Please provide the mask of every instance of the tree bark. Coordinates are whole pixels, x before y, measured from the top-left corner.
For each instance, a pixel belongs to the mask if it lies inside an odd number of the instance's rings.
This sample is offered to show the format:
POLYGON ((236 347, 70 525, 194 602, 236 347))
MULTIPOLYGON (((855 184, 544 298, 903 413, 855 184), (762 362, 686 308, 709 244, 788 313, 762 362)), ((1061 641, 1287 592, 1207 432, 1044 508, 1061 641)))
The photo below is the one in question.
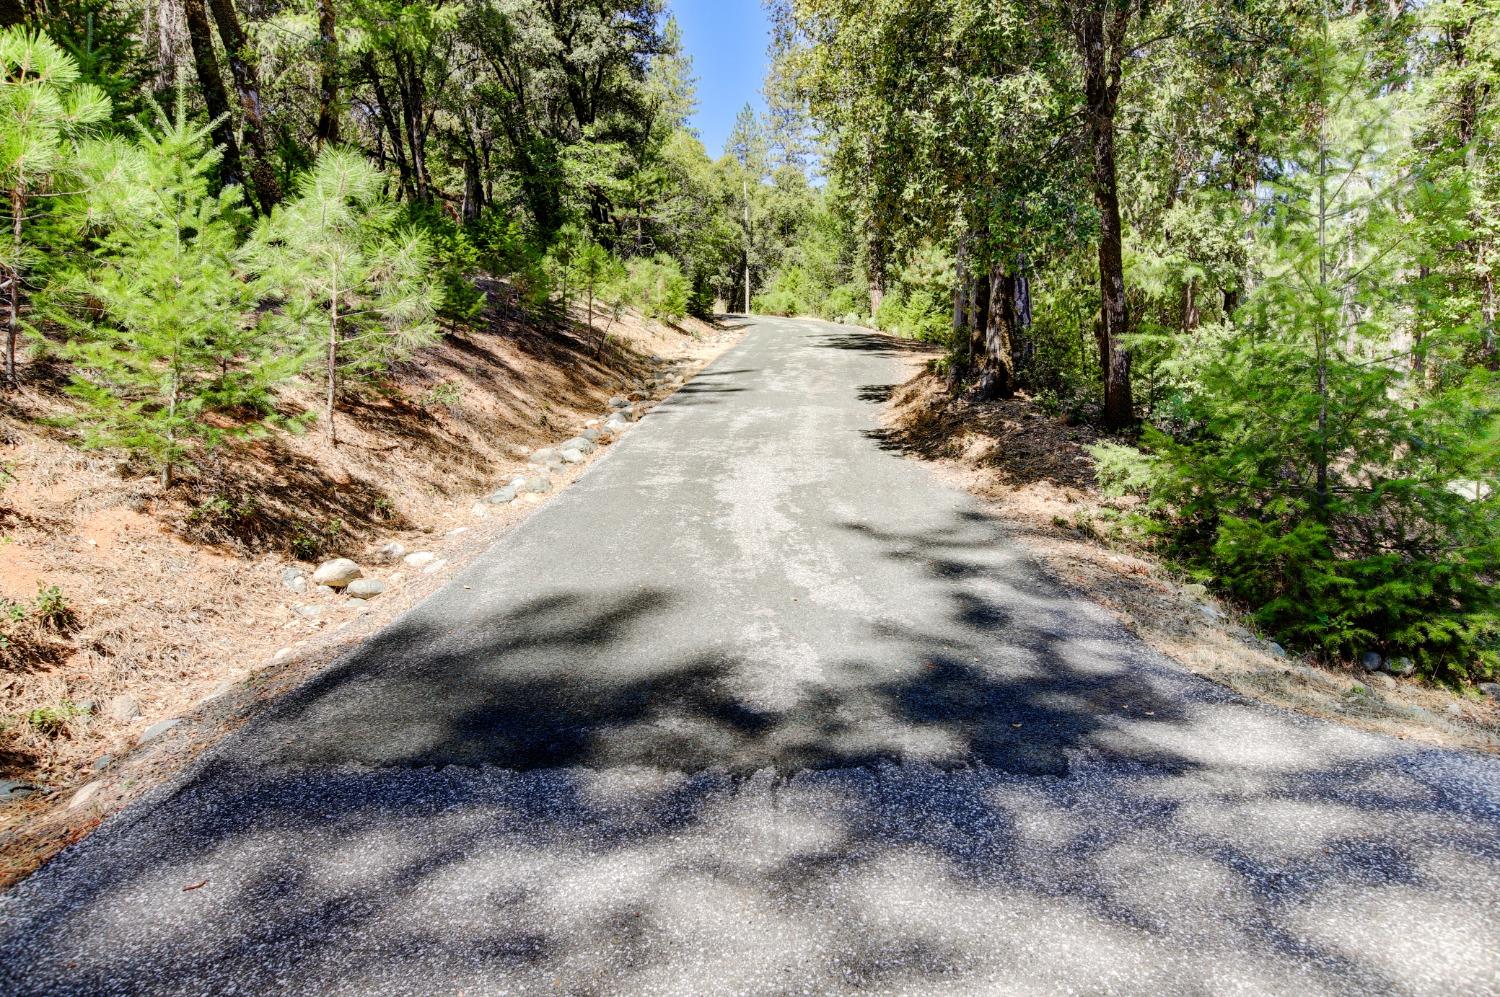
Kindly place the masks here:
POLYGON ((251 153, 252 206, 267 215, 282 196, 267 138, 257 68, 251 45, 243 29, 232 0, 209 0, 209 5, 227 55, 242 114, 242 135, 251 153))
POLYGON ((318 0, 319 112, 315 129, 315 143, 319 150, 338 141, 339 134, 338 101, 338 75, 339 53, 337 37, 337 24, 334 0, 318 0))
POLYGON ((1120 88, 1123 47, 1134 4, 1125 0, 1092 0, 1076 17, 1077 38, 1084 67, 1085 108, 1092 154, 1092 181, 1094 198, 1099 215, 1098 257, 1101 299, 1099 319, 1095 327, 1100 356, 1104 395, 1103 423, 1110 428, 1124 428, 1135 422, 1130 373, 1130 356, 1119 341, 1128 330, 1128 314, 1123 267, 1122 233, 1117 180, 1115 144, 1115 118, 1120 88))
POLYGON ((231 107, 214 48, 213 31, 203 0, 182 0, 195 67, 209 117, 215 122, 212 131, 214 143, 221 151, 219 178, 221 184, 245 187, 245 178, 238 145, 235 136, 231 107))

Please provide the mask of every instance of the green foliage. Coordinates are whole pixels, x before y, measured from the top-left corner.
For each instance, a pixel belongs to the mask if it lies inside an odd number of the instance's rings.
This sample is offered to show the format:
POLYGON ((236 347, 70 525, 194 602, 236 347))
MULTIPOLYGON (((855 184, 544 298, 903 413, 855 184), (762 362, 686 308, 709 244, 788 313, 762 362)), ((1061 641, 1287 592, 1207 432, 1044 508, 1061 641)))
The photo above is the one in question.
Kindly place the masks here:
POLYGON ((77 624, 77 616, 61 589, 55 585, 46 586, 39 583, 38 592, 32 607, 32 613, 39 622, 54 631, 63 632, 75 629, 77 624))
POLYGON ((439 282, 440 289, 436 299, 436 311, 447 319, 458 322, 474 320, 482 311, 485 303, 485 295, 475 283, 474 277, 481 268, 481 251, 469 231, 429 203, 406 204, 399 214, 395 227, 420 234, 431 251, 431 270, 439 282))
POLYGON ((0 213, 13 238, 0 242, 0 268, 8 282, 9 317, 4 376, 11 386, 18 382, 15 361, 22 283, 40 261, 37 247, 25 237, 33 199, 50 191, 54 184, 76 178, 79 162, 77 140, 109 116, 110 102, 100 87, 82 80, 78 62, 48 37, 21 24, 0 31, 0 184, 6 195, 0 213))
POLYGON ((313 169, 299 180, 296 198, 262 221, 243 256, 256 275, 259 292, 278 306, 271 317, 272 325, 305 351, 322 353, 326 388, 325 420, 330 439, 337 440, 334 424, 337 392, 342 381, 380 375, 393 363, 435 339, 439 333, 432 321, 438 297, 431 278, 431 251, 425 236, 409 227, 397 227, 395 207, 382 193, 384 178, 365 158, 349 150, 331 149, 320 155, 313 169))
POLYGON ((119 153, 131 165, 111 183, 96 185, 86 207, 98 244, 91 264, 55 288, 56 316, 71 334, 59 352, 75 366, 68 390, 80 403, 85 444, 146 455, 167 481, 194 444, 211 447, 227 435, 247 433, 274 417, 272 391, 297 371, 298 357, 281 354, 256 319, 252 291, 234 267, 239 230, 244 221, 237 187, 210 194, 208 184, 219 157, 208 145, 208 128, 188 122, 181 101, 172 119, 158 110, 154 129, 142 128, 137 144, 119 153))

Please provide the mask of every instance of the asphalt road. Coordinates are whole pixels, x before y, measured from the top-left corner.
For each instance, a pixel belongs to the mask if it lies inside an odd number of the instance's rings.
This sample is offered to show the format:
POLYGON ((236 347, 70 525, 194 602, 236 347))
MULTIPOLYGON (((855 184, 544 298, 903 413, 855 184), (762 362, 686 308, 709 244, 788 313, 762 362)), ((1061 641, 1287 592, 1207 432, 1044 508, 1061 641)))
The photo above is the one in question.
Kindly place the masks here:
POLYGON ((1500 764, 1487 757, 1419 748, 1247 703, 1151 654, 1100 610, 1056 586, 967 498, 881 443, 878 406, 902 371, 888 340, 822 323, 772 319, 646 418, 591 469, 446 588, 212 754, 179 783, 128 809, 0 900, 0 992, 15 993, 1055 994, 1356 993, 1500 993, 1500 764))

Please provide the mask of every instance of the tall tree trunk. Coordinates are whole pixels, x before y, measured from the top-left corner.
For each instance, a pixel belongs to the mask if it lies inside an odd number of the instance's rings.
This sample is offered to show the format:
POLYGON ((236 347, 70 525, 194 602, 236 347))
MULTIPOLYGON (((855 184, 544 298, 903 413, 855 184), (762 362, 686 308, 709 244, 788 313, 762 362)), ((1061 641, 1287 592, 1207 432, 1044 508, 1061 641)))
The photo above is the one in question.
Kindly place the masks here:
POLYGON ((885 296, 887 279, 886 268, 886 248, 884 235, 873 225, 869 241, 868 269, 870 314, 872 318, 878 311, 885 296))
POLYGON ((245 177, 235 134, 230 102, 224 86, 214 46, 213 31, 203 0, 182 0, 196 72, 209 116, 215 122, 212 132, 214 142, 221 150, 219 178, 222 185, 245 186, 245 177))
POLYGON ((390 137, 393 155, 397 166, 399 182, 403 196, 410 197, 413 189, 410 164, 407 158, 401 130, 398 124, 384 84, 372 54, 365 51, 362 66, 375 97, 377 115, 385 131, 390 137))
POLYGON ((336 11, 333 0, 318 0, 318 18, 319 112, 315 129, 315 142, 319 150, 338 141, 339 133, 338 100, 338 76, 339 56, 336 11))
POLYGON ((1095 324, 1104 386, 1103 423, 1112 428, 1123 428, 1134 423, 1134 408, 1130 378, 1130 357, 1119 341, 1129 328, 1123 268, 1122 232, 1117 181, 1115 145, 1115 116, 1120 88, 1123 47, 1133 4, 1119 0, 1093 0, 1077 16, 1077 34, 1084 66, 1086 111, 1092 155, 1092 178, 1094 198, 1099 215, 1098 258, 1101 296, 1099 321, 1095 324))
POLYGON ((1010 353, 1013 374, 1017 386, 1030 386, 1033 374, 1035 342, 1031 334, 1032 316, 1032 300, 1027 258, 1023 255, 1017 259, 1016 273, 1011 279, 1007 303, 1009 315, 1010 353))
POLYGON ((269 214, 272 207, 281 200, 281 192, 267 138, 257 68, 252 48, 240 22, 232 0, 209 0, 211 10, 227 55, 242 114, 242 132, 244 140, 250 148, 253 204, 262 214, 269 214))

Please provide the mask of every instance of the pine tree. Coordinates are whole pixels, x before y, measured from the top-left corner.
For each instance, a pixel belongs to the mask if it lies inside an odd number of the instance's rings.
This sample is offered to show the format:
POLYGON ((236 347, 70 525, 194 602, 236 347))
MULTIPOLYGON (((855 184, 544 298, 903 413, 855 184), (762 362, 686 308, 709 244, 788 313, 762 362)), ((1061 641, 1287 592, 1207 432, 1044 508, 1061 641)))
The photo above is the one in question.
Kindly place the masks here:
POLYGON ((1487 580, 1500 570, 1496 498, 1472 483, 1493 480, 1500 465, 1495 443, 1500 405, 1494 377, 1487 370, 1434 392, 1413 381, 1404 335, 1402 280, 1423 252, 1411 233, 1453 230, 1463 206, 1431 195, 1402 202, 1413 186, 1393 155, 1404 146, 1398 95, 1370 65, 1370 47, 1358 44, 1363 18, 1328 20, 1301 42, 1299 69, 1303 126, 1262 220, 1263 277, 1216 355, 1207 361, 1186 412, 1199 431, 1174 441, 1155 433, 1151 441, 1165 457, 1156 497, 1174 503, 1182 522, 1178 537, 1196 548, 1226 588, 1256 606, 1265 625, 1302 644, 1339 654, 1373 646, 1417 658, 1428 671, 1456 677, 1494 667, 1499 603, 1487 580), (1402 211, 1425 211, 1422 225, 1407 224, 1402 211))
POLYGON ((239 234, 247 222, 237 187, 212 195, 209 187, 221 154, 210 145, 210 126, 189 123, 181 97, 171 118, 156 107, 156 128, 143 128, 135 146, 116 143, 114 181, 96 188, 86 207, 90 224, 100 230, 93 266, 63 282, 53 296, 62 306, 57 313, 72 334, 60 351, 76 368, 68 391, 81 402, 86 444, 144 453, 159 470, 164 488, 193 445, 212 446, 226 436, 253 432, 273 419, 272 391, 298 370, 299 357, 277 348, 255 316, 253 291, 235 268, 239 234))
POLYGON ((330 442, 336 444, 335 414, 338 389, 345 378, 374 375, 436 338, 437 285, 430 279, 431 251, 421 234, 394 228, 395 206, 381 193, 386 178, 356 151, 328 148, 320 155, 313 169, 301 178, 295 200, 277 208, 258 228, 246 255, 265 297, 277 305, 274 322, 291 338, 323 354, 326 429, 330 442))
POLYGON ((6 193, 2 211, 7 213, 11 237, 8 243, 0 243, 0 271, 3 275, 8 311, 4 376, 9 387, 17 386, 16 349, 19 334, 23 282, 36 261, 36 254, 26 241, 25 225, 31 201, 50 192, 56 180, 67 176, 76 164, 74 140, 108 117, 111 103, 98 86, 80 82, 79 64, 47 36, 20 25, 0 32, 0 184, 6 193))

